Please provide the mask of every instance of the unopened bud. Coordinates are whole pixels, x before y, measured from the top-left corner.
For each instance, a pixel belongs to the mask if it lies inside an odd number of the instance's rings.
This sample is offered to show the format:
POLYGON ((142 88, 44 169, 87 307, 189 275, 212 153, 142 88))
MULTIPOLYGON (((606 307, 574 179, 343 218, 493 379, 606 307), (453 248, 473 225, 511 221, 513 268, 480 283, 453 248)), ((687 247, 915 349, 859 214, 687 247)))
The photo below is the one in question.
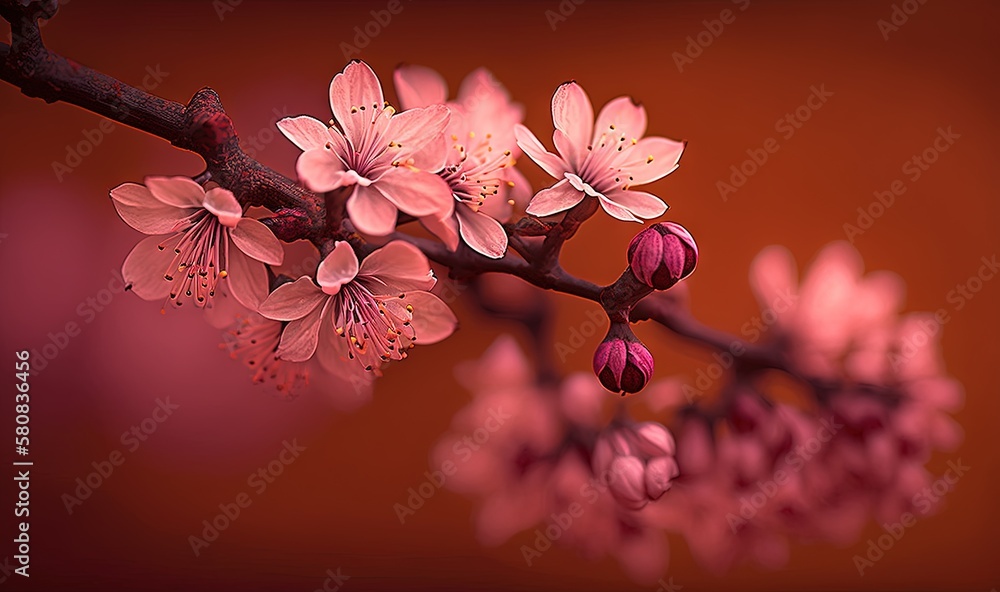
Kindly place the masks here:
POLYGON ((654 361, 652 355, 633 333, 626 323, 612 323, 607 335, 595 352, 594 361, 594 371, 605 388, 616 393, 635 393, 643 389, 653 375, 654 361))
POLYGON ((669 221, 650 226, 636 235, 631 242, 628 249, 628 260, 634 274, 643 283, 658 290, 665 290, 689 276, 696 268, 698 256, 698 248, 691 234, 681 225, 669 221))

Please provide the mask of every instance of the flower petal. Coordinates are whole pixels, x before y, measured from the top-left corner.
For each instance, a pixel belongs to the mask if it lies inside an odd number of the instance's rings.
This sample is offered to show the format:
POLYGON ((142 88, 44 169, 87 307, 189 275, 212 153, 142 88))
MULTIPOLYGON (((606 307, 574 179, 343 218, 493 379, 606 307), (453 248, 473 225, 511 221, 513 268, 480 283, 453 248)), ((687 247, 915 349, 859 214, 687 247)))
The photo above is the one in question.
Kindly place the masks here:
POLYGON ((555 128, 566 134, 571 142, 581 151, 590 143, 594 129, 594 113, 589 97, 579 84, 575 82, 570 82, 560 85, 552 97, 552 115, 555 128))
POLYGON ((495 259, 502 258, 507 249, 508 239, 506 232, 500 223, 484 213, 476 212, 464 205, 459 205, 456 209, 461 235, 464 241, 474 250, 488 257, 495 259))
POLYGON ((383 236, 392 232, 395 228, 397 217, 397 209, 384 195, 373 186, 357 186, 345 205, 351 221, 360 232, 374 236, 383 236))
POLYGON ((298 280, 281 285, 273 291, 259 307, 259 313, 264 316, 273 320, 284 321, 291 321, 304 317, 320 304, 327 297, 309 276, 302 276, 298 280))
POLYGON ((515 127, 515 137, 518 145, 535 163, 552 176, 558 179, 562 178, 564 174, 569 168, 564 160, 557 155, 547 151, 546 149, 532 132, 526 127, 518 123, 515 127))
POLYGON ((205 196, 204 204, 204 208, 217 217, 220 223, 230 228, 234 228, 242 217, 243 212, 242 207, 231 191, 220 187, 216 187, 208 191, 205 196))
POLYGON ((264 224, 257 220, 250 218, 242 218, 236 226, 230 231, 230 235, 235 245, 249 257, 270 265, 282 265, 284 252, 280 242, 264 224))
POLYGON ((622 166, 633 178, 629 181, 633 185, 639 185, 649 183, 659 179, 676 170, 679 161, 686 145, 684 141, 676 141, 660 137, 650 137, 639 140, 629 151, 628 159, 622 166))
POLYGON ((384 108, 384 97, 379 80, 373 71, 366 63, 359 61, 352 61, 342 72, 334 76, 330 88, 331 107, 335 118, 340 124, 348 138, 355 142, 359 140, 372 120, 373 111, 384 108))
POLYGON ((623 190, 617 187, 611 191, 604 194, 606 199, 628 210, 635 216, 644 219, 649 219, 656 218, 663 215, 669 207, 658 197, 649 193, 635 190, 623 190))
POLYGON ((429 167, 440 167, 444 161, 448 145, 444 140, 444 132, 448 125, 451 115, 449 108, 443 105, 432 105, 425 108, 411 109, 392 116, 385 133, 391 147, 386 151, 384 157, 390 161, 414 159, 414 166, 437 172, 429 167))
POLYGON ((205 192, 201 185, 186 177, 145 177, 144 182, 156 199, 165 204, 180 208, 202 208, 205 198, 205 192))
POLYGON ((598 196, 599 202, 602 208, 610 215, 620 220, 626 221, 639 222, 641 223, 641 220, 635 216, 627 209, 609 200, 603 196, 598 196))
POLYGON ((452 251, 456 250, 460 242, 459 225, 454 215, 441 216, 436 214, 419 218, 421 224, 430 232, 437 237, 452 251))
POLYGON ((292 362, 304 362, 310 359, 316 351, 318 343, 321 323, 330 304, 329 300, 322 306, 317 306, 304 317, 292 321, 284 328, 276 354, 280 359, 292 362))
POLYGON ((257 311, 261 304, 268 297, 268 277, 266 267, 263 263, 247 256, 237 247, 230 245, 226 280, 231 294, 244 306, 253 311, 257 311))
POLYGON ((411 322, 416 336, 414 342, 421 345, 437 343, 450 336, 458 326, 458 320, 447 304, 431 293, 422 291, 415 291, 406 294, 404 301, 413 307, 413 318, 411 322))
POLYGON ((150 235, 165 234, 174 230, 179 224, 198 210, 191 208, 180 208, 165 204, 153 196, 149 189, 142 185, 134 183, 125 183, 111 190, 110 194, 114 205, 119 215, 128 225, 142 233, 150 235))
POLYGON ((334 248, 319 265, 316 278, 325 293, 331 295, 337 294, 341 286, 353 280, 357 276, 359 268, 358 259, 350 243, 343 241, 337 241, 334 248))
POLYGON ((326 124, 314 118, 307 116, 301 116, 281 119, 276 124, 283 135, 299 148, 304 151, 317 148, 322 148, 332 139, 329 130, 326 124))
POLYGON ((398 66, 394 73, 394 83, 401 109, 407 109, 445 103, 447 99, 447 85, 444 79, 434 70, 423 66, 406 64, 398 66))
POLYGON ((574 189, 567 179, 563 179, 551 187, 541 190, 533 197, 526 210, 528 214, 539 217, 548 216, 568 209, 580 203, 585 197, 584 192, 574 189))
POLYGON ((643 138, 647 124, 647 115, 643 106, 634 102, 631 97, 621 96, 607 103, 601 110, 598 116, 594 131, 593 143, 596 144, 599 136, 604 133, 617 137, 625 136, 627 140, 643 138))
POLYGON ((122 274, 128 289, 144 300, 163 300, 169 296, 171 285, 164 277, 164 273, 169 267, 174 255, 173 247, 181 237, 177 235, 166 239, 162 236, 151 236, 139 242, 128 255, 123 265, 122 274), (161 242, 165 248, 159 249, 161 242))
POLYGON ((301 181, 311 190, 320 193, 331 191, 347 184, 350 180, 345 174, 345 167, 343 162, 332 149, 320 148, 314 148, 305 151, 299 157, 296 164, 297 173, 301 181))
POLYGON ((441 216, 449 215, 454 211, 455 200, 450 187, 447 182, 437 175, 424 171, 416 171, 400 167, 396 167, 383 174, 373 185, 382 195, 400 210, 408 214, 419 217, 434 214, 441 216))
POLYGON ((430 290, 436 282, 427 257, 416 247, 409 243, 397 240, 389 243, 373 252, 362 261, 358 273, 359 280, 363 279, 368 287, 375 292, 394 295, 415 290, 430 290))

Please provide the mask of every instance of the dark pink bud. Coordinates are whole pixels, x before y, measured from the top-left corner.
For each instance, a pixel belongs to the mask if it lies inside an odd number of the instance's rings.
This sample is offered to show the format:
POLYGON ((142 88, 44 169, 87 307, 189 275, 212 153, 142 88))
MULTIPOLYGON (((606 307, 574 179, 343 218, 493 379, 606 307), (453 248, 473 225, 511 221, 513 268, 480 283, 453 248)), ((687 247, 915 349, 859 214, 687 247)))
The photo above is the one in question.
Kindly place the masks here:
POLYGON ((628 260, 634 274, 642 283, 659 290, 666 290, 692 273, 696 267, 698 256, 698 248, 691 234, 681 225, 670 222, 663 222, 651 226, 642 231, 633 238, 628 249, 628 260))
POLYGON ((643 389, 653 375, 654 361, 650 352, 631 331, 626 323, 612 323, 607 335, 595 352, 594 361, 594 371, 605 388, 615 393, 635 393, 643 389))

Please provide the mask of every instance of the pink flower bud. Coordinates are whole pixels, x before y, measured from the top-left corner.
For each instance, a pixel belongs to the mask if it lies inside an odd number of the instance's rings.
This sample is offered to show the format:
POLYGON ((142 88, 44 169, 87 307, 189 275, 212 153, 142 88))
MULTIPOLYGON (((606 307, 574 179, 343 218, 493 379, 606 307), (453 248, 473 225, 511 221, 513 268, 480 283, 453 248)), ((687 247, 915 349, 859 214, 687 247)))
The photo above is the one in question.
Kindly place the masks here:
POLYGON ((673 437, 669 431, 663 425, 656 422, 643 422, 636 427, 634 431, 638 450, 647 457, 651 458, 665 456, 673 456, 675 451, 675 442, 673 437))
POLYGON ((671 488, 673 479, 677 477, 679 473, 679 469, 675 460, 671 457, 663 456, 651 460, 647 463, 644 477, 645 483, 646 493, 649 499, 654 500, 658 499, 667 491, 671 488))
POLYGON ((631 509, 640 509, 648 503, 645 481, 645 465, 641 460, 633 456, 619 456, 612 462, 611 469, 613 475, 609 476, 609 489, 617 501, 625 507, 631 509))
POLYGON ((646 228, 634 237, 628 248, 628 260, 634 274, 643 283, 658 290, 666 290, 692 273, 696 267, 698 256, 698 248, 692 236, 683 226, 670 222, 663 222, 646 228))
POLYGON ((594 372, 607 390, 616 393, 637 393, 642 389, 653 375, 653 356, 625 323, 612 323, 607 335, 594 353, 594 372))

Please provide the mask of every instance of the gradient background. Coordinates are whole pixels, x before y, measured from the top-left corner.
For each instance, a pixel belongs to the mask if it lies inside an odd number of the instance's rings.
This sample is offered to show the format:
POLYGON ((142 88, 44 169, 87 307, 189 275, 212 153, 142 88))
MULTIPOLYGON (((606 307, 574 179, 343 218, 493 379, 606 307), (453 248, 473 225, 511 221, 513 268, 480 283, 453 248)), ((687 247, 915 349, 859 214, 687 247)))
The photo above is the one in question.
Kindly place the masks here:
MULTIPOLYGON (((729 2, 584 2, 552 31, 544 11, 559 10, 559 1, 504 3, 403 1, 403 10, 360 52, 387 84, 399 61, 433 66, 456 88, 465 73, 483 64, 527 107, 527 124, 545 139, 552 129, 547 102, 558 83, 575 77, 598 105, 623 93, 644 101, 650 113, 650 133, 691 140, 679 171, 650 187, 672 206, 670 218, 690 227, 703 251, 699 269, 689 282, 696 316, 733 332, 758 312, 745 280, 749 261, 766 244, 786 244, 803 265, 827 242, 845 237, 843 226, 898 178, 908 189, 856 242, 869 268, 896 270, 908 283, 907 310, 950 310, 943 341, 948 370, 967 386, 966 408, 957 416, 968 436, 958 453, 933 459, 933 471, 957 457, 972 468, 947 498, 944 512, 919 522, 861 579, 852 562, 878 524, 852 547, 796 546, 788 567, 775 573, 743 566, 720 578, 695 566, 682 540, 674 538, 669 576, 686 590, 918 589, 987 591, 1000 584, 997 445, 1000 281, 989 283, 960 311, 953 311, 946 294, 978 271, 981 257, 997 254, 1000 211, 992 170, 996 164, 1000 4, 928 1, 885 41, 876 23, 893 12, 891 2, 752 2, 682 74, 670 58, 729 2), (726 202, 715 185, 769 137, 777 137, 781 149, 726 202), (931 145, 940 125, 962 136, 917 182, 901 172, 902 163, 931 145), (834 96, 787 141, 773 127, 822 83, 834 96)), ((444 344, 422 348, 380 382, 374 402, 352 415, 339 414, 318 396, 286 404, 249 385, 244 370, 218 350, 219 333, 191 314, 158 315, 158 304, 120 293, 88 324, 77 308, 106 288, 139 235, 116 218, 107 189, 149 174, 197 174, 201 160, 153 137, 118 126, 60 182, 51 168, 102 119, 67 104, 47 105, 0 83, 0 240, 2 355, 42 347, 71 320, 83 329, 32 382, 31 587, 19 576, 5 577, 0 588, 45 590, 186 589, 312 591, 331 568, 351 577, 342 590, 638 590, 611 559, 589 564, 563 548, 549 551, 529 569, 518 550, 533 539, 525 532, 499 548, 482 548, 472 537, 470 501, 442 490, 402 526, 392 508, 424 480, 428 451, 469 397, 452 379, 453 362, 476 356, 506 327, 458 304, 463 329, 444 344), (194 558, 186 539, 246 487, 247 476, 276 457, 287 438, 308 448, 210 547, 194 558), (181 407, 70 516, 59 499, 113 450, 123 450, 120 436, 166 397, 181 407)), ((93 0, 68 3, 42 32, 50 48, 132 84, 141 85, 148 66, 170 73, 153 92, 183 102, 204 85, 217 89, 243 138, 271 139, 256 156, 265 163, 292 176, 298 150, 272 132, 276 113, 328 117, 327 84, 346 62, 340 49, 387 2, 327 3, 243 1, 220 20, 212 1, 125 3, 93 0)), ((618 276, 634 226, 597 216, 566 249, 566 267, 602 284, 618 276)), ((692 378, 709 358, 649 326, 640 332, 657 354, 657 375, 692 378)), ((592 304, 558 296, 558 339, 583 323, 592 304)), ((566 370, 586 369, 598 335, 565 363, 566 370)), ((526 158, 521 165, 537 188, 550 181, 526 158)), ((16 490, 4 475, 0 507, 12 507, 16 490)), ((13 399, 6 400, 1 433, 13 433, 13 399)), ((16 528, 4 509, 3 540, 16 528)), ((0 558, 14 554, 11 542, 0 544, 0 558)))

